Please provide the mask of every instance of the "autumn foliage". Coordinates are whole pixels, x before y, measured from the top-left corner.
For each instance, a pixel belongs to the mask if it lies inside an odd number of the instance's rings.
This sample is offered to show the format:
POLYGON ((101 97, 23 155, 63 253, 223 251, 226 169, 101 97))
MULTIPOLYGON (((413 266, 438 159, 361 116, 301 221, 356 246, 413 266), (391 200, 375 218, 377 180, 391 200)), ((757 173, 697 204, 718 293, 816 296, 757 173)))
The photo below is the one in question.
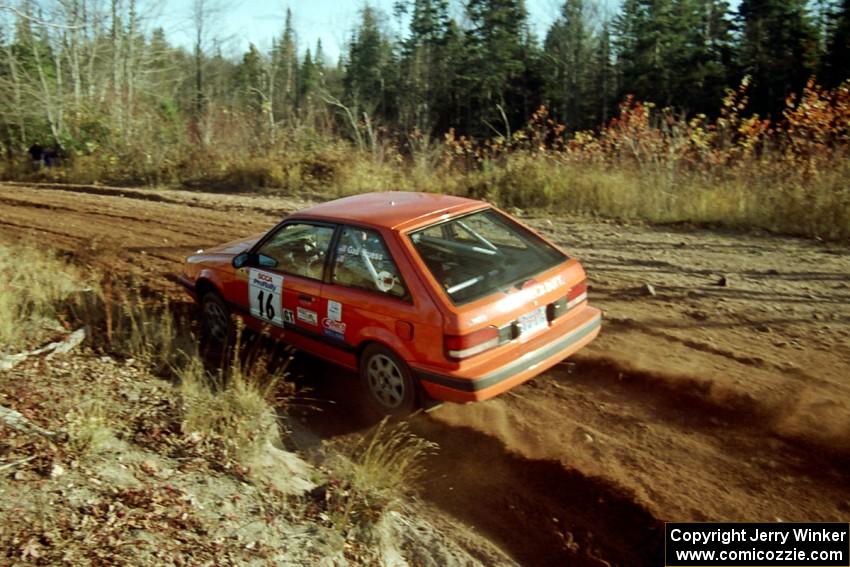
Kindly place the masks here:
POLYGON ((834 239, 850 238, 850 81, 828 90, 810 81, 800 95, 788 97, 781 120, 769 120, 749 111, 749 81, 745 79, 736 90, 728 89, 716 116, 688 116, 628 97, 620 105, 618 115, 599 129, 570 133, 568 127, 556 121, 545 106, 536 110, 522 129, 486 138, 463 137, 451 129, 439 140, 416 128, 406 136, 365 120, 353 125, 363 131, 358 143, 331 126, 320 129, 304 127, 281 130, 274 140, 259 140, 249 121, 233 110, 210 111, 208 142, 200 144, 177 132, 163 140, 156 121, 150 122, 151 136, 140 135, 125 143, 72 152, 61 167, 33 171, 26 162, 0 164, 0 178, 125 185, 176 185, 191 189, 227 192, 259 191, 327 197, 395 189, 450 193, 486 199, 506 207, 547 209, 556 212, 642 220, 657 223, 696 223, 834 239))
POLYGON ((566 127, 553 120, 544 106, 535 112, 524 129, 511 135, 478 142, 449 131, 444 138, 443 166, 479 179, 468 184, 474 196, 491 198, 511 206, 537 206, 561 208, 571 211, 661 222, 695 222, 747 228, 757 227, 781 232, 826 238, 850 237, 850 80, 833 89, 822 88, 811 79, 799 97, 789 96, 781 119, 773 121, 748 112, 749 79, 745 79, 736 90, 728 89, 716 118, 699 115, 690 117, 627 97, 620 106, 618 115, 600 129, 566 135, 566 127))
POLYGON ((816 176, 818 168, 829 167, 847 154, 850 144, 850 80, 832 90, 822 88, 810 80, 800 96, 789 95, 782 120, 772 121, 755 114, 747 114, 749 80, 745 79, 736 90, 728 89, 718 116, 712 120, 701 114, 689 119, 668 109, 657 109, 654 104, 637 101, 628 96, 619 107, 619 114, 599 130, 580 131, 570 136, 565 136, 566 126, 555 122, 545 107, 538 108, 525 128, 511 136, 479 141, 456 135, 452 129, 445 136, 445 164, 465 165, 503 158, 510 153, 519 151, 546 155, 562 160, 623 165, 628 162, 635 165, 664 164, 700 169, 722 166, 726 168, 750 168, 760 162, 768 162, 772 170, 792 169, 816 176))

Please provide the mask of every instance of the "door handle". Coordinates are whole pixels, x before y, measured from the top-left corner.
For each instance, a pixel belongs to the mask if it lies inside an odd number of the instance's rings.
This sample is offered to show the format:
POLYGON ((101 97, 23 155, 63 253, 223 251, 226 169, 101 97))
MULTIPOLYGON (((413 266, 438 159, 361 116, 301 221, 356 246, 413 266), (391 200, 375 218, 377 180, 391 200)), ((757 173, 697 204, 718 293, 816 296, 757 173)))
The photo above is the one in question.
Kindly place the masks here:
POLYGON ((315 299, 314 297, 306 294, 298 294, 298 298, 300 302, 301 301, 312 303, 315 299))

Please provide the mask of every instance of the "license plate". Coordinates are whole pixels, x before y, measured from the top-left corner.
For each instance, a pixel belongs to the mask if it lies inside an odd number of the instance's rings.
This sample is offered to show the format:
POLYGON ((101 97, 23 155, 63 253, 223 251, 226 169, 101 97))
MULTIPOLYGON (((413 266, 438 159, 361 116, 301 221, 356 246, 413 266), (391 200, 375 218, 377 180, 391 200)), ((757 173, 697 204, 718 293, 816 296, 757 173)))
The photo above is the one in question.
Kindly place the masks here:
POLYGON ((546 327, 548 324, 545 307, 545 306, 520 316, 517 321, 519 328, 521 334, 527 334, 546 327))

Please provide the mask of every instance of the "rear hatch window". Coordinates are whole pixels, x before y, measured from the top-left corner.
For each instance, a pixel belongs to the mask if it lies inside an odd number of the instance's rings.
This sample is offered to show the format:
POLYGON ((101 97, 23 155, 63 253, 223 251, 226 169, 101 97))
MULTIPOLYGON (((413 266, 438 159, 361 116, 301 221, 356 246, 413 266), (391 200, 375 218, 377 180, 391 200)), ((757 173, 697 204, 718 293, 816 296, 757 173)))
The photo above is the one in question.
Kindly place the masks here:
POLYGON ((563 262, 567 258, 564 254, 531 232, 493 209, 486 209, 411 232, 411 239, 419 255, 455 305, 461 305, 514 286, 519 286, 532 277, 563 262))

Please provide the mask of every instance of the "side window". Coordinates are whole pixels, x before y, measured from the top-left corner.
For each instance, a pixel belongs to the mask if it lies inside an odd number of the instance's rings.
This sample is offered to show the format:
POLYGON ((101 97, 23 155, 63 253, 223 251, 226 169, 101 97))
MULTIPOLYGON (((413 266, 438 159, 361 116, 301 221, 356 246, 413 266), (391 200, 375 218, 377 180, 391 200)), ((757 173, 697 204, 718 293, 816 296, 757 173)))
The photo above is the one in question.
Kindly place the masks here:
POLYGON ((292 223, 284 226, 260 247, 258 251, 260 265, 291 274, 322 280, 325 261, 334 231, 332 227, 314 225, 303 223, 292 223))
POLYGON ((398 269, 391 257, 380 235, 374 231, 350 227, 344 227, 340 236, 333 271, 332 279, 335 284, 384 293, 401 299, 407 295, 398 269))

